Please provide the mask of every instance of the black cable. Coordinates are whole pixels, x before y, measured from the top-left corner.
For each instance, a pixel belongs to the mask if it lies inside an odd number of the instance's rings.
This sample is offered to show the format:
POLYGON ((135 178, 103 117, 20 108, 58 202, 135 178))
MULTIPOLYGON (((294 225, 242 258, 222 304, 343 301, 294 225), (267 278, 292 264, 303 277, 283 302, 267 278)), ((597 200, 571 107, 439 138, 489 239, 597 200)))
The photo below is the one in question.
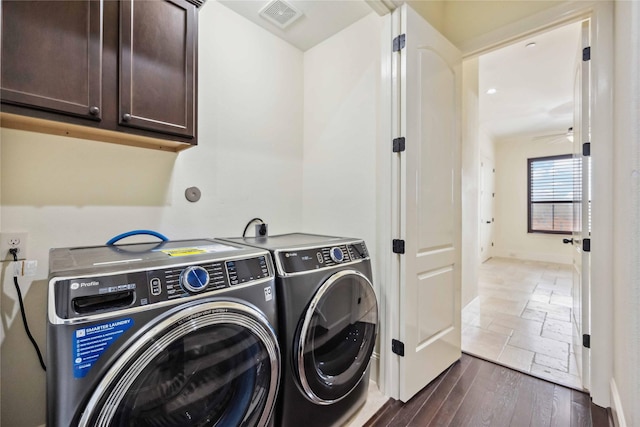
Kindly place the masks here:
POLYGON ((243 232, 242 237, 245 237, 247 231, 249 227, 252 223, 256 221, 260 221, 263 225, 264 223, 265 222, 261 219, 256 217, 256 218, 251 219, 246 225, 243 232))
MULTIPOLYGON (((14 274, 14 284, 17 292, 20 308, 23 323, 25 331, 33 346, 36 352, 41 366, 44 371, 46 371, 46 367, 40 349, 31 332, 27 322, 26 313, 23 300, 18 281, 18 277, 14 274)), ((17 252, 15 249, 11 249, 10 252, 13 256, 15 262, 19 261, 18 260, 17 256, 17 252)))

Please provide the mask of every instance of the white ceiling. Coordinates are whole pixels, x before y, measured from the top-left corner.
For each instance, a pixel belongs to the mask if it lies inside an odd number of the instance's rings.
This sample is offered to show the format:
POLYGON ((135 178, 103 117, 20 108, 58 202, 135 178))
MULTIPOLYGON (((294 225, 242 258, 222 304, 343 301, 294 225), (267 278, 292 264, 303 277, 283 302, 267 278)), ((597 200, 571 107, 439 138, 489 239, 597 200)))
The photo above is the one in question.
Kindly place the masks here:
POLYGON ((305 51, 335 34, 373 11, 364 0, 285 0, 285 2, 302 12, 302 16, 283 30, 260 16, 259 11, 272 0, 257 1, 253 0, 217 0, 222 4, 300 49, 305 51))
POLYGON ((497 139, 503 139, 516 137, 566 133, 573 122, 573 95, 574 79, 580 43, 581 23, 575 23, 536 36, 481 56, 479 60, 479 81, 480 125, 490 135, 497 139), (490 88, 495 88, 498 92, 490 96, 485 92, 490 88), (536 47, 524 47, 531 42, 536 42, 536 47))

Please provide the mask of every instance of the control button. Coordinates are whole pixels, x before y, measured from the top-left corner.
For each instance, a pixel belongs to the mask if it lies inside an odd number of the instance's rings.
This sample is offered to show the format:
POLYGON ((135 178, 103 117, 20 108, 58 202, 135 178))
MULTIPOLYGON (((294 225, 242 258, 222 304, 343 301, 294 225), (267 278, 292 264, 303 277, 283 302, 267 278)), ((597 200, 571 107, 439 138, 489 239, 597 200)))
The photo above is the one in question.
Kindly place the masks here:
POLYGON ((150 282, 150 286, 151 294, 155 296, 157 296, 161 294, 161 282, 159 278, 152 278, 150 282))
POLYGON ((322 254, 321 252, 317 252, 316 257, 317 255, 317 259, 320 264, 323 264, 324 263, 324 259, 322 254))
POLYGON ((330 256, 333 261, 337 263, 341 263, 344 259, 344 255, 342 250, 338 247, 334 247, 330 249, 330 256))
POLYGON ((199 292, 205 289, 209 282, 209 274, 205 268, 198 266, 190 266, 183 270, 181 276, 180 281, 183 287, 187 290, 191 292, 199 292))

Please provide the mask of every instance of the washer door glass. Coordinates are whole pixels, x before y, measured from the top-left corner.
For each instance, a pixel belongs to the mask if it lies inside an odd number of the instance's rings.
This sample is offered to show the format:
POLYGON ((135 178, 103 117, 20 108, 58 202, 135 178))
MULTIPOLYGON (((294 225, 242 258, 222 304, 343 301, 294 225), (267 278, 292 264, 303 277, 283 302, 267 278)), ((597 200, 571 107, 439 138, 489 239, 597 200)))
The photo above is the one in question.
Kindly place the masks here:
POLYGON ((279 378, 279 353, 276 336, 258 312, 241 304, 216 302, 202 304, 179 311, 145 334, 117 361, 98 386, 83 415, 79 425, 96 426, 247 426, 265 425, 273 409, 279 378))
POLYGON ((377 301, 372 284, 364 275, 354 270, 346 270, 333 275, 323 284, 314 297, 298 330, 296 346, 298 355, 296 361, 298 378, 308 399, 317 404, 330 404, 347 396, 358 384, 366 372, 375 344, 378 319, 377 301))

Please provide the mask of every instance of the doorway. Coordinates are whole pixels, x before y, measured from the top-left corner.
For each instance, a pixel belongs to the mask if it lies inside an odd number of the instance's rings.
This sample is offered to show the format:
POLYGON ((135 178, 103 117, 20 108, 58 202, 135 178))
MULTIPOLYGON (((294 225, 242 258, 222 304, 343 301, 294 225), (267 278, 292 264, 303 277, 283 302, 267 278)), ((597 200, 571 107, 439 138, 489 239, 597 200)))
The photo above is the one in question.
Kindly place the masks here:
POLYGON ((560 155, 572 155, 574 148, 571 140, 574 121, 574 72, 581 46, 581 22, 575 22, 551 30, 534 34, 517 42, 480 56, 478 62, 479 127, 477 140, 479 145, 478 240, 478 265, 476 296, 462 311, 462 349, 466 352, 572 388, 583 389, 573 345, 579 338, 572 324, 573 301, 572 296, 572 248, 562 243, 563 238, 571 237, 571 213, 573 194, 560 194, 562 201, 546 199, 544 204, 533 204, 530 161, 560 155))

